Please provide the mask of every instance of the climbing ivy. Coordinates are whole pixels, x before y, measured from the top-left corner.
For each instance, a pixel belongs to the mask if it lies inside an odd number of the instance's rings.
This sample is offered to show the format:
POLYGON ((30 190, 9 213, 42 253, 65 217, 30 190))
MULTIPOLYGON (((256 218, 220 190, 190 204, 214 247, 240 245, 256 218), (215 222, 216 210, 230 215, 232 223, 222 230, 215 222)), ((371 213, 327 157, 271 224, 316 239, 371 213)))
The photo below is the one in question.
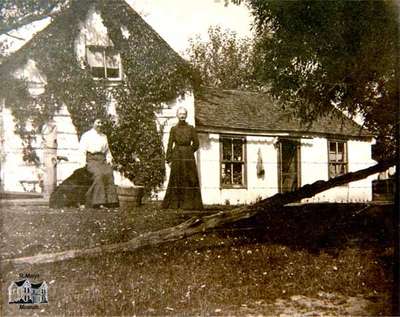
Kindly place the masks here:
MULTIPOLYGON (((47 28, 38 34, 25 46, 0 66, 2 83, 8 83, 0 88, 0 96, 6 99, 6 106, 10 108, 16 120, 16 132, 24 141, 26 153, 32 150, 31 142, 34 137, 62 105, 66 105, 79 135, 88 129, 95 118, 101 118, 106 122, 105 127, 116 167, 129 179, 144 185, 148 193, 162 184, 165 176, 165 166, 162 142, 162 129, 156 124, 156 113, 161 110, 161 105, 185 93, 192 85, 190 68, 141 18, 125 1, 87 0, 74 0, 66 11, 57 17, 47 28), (121 56, 124 78, 116 85, 110 85, 107 80, 96 80, 91 76, 89 65, 84 61, 78 61, 75 50, 75 42, 80 30, 79 25, 86 20, 89 9, 93 6, 101 15, 109 37, 121 56), (18 65, 25 65, 29 59, 34 60, 38 69, 46 76, 46 85, 44 94, 34 97, 29 94, 27 82, 23 79, 15 79, 11 75, 18 65), (113 118, 107 114, 107 107, 111 97, 116 101, 117 119, 113 118), (33 131, 27 130, 27 122, 32 122, 33 131), (121 25, 128 32, 128 36, 122 34, 121 25), (135 155, 139 156, 141 162, 135 162, 135 155)), ((29 161, 38 161, 34 154, 24 157, 29 161)))

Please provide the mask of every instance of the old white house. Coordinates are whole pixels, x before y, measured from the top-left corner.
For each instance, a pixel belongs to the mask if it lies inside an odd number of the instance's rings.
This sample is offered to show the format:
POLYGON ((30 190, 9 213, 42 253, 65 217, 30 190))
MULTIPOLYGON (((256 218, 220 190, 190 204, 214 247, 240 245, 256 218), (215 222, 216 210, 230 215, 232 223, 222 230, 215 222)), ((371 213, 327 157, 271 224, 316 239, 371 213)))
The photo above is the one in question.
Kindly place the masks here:
POLYGON ((9 299, 9 303, 21 304, 21 303, 25 304, 26 303, 33 304, 48 303, 48 286, 45 281, 38 283, 31 283, 28 278, 17 282, 12 282, 8 288, 9 299))
MULTIPOLYGON (((201 145, 198 155, 198 160, 203 198, 205 204, 247 203, 271 196, 279 192, 289 191, 318 180, 326 180, 350 171, 354 171, 374 164, 371 155, 371 147, 372 137, 358 125, 335 109, 331 115, 318 120, 310 126, 303 124, 265 94, 241 91, 222 91, 215 89, 206 89, 195 101, 196 123, 201 145)), ((309 200, 314 202, 323 201, 334 201, 339 202, 372 200, 371 178, 352 183, 326 191, 309 200)))
MULTIPOLYGON (((40 135, 37 135, 33 143, 33 147, 39 159, 39 164, 29 163, 23 159, 24 151, 21 138, 15 132, 16 124, 12 112, 5 98, 0 98, 0 191, 7 192, 38 192, 48 196, 57 184, 61 183, 65 179, 76 169, 82 165, 84 159, 78 149, 79 145, 77 130, 73 123, 66 103, 61 104, 54 116, 44 127, 40 135)), ((127 79, 124 72, 122 60, 122 52, 118 51, 109 35, 109 30, 105 27, 103 18, 100 11, 94 5, 88 7, 85 19, 79 23, 74 42, 74 52, 77 64, 88 65, 92 76, 96 81, 104 83, 109 87, 118 85, 127 79)), ((139 15, 122 0, 118 0, 106 4, 114 10, 124 9, 127 14, 123 17, 132 21, 135 29, 128 30, 122 20, 121 15, 112 15, 114 25, 118 25, 122 35, 121 44, 127 47, 138 45, 150 47, 151 54, 158 58, 157 63, 149 59, 149 54, 139 50, 125 50, 129 52, 126 58, 132 59, 143 69, 154 71, 153 67, 161 63, 167 68, 174 70, 178 63, 187 64, 139 15)), ((38 51, 36 43, 38 37, 45 38, 50 42, 63 42, 66 34, 60 34, 59 29, 51 28, 55 22, 62 25, 69 21, 60 15, 48 26, 37 34, 19 50, 5 60, 0 66, 2 72, 10 71, 10 78, 20 78, 26 80, 31 96, 39 96, 45 92, 48 81, 44 70, 40 68, 35 60, 38 51)), ((157 115, 158 125, 163 127, 163 143, 167 145, 170 128, 173 124, 177 107, 182 106, 188 109, 188 122, 194 125, 194 98, 190 89, 175 99, 166 100, 161 110, 157 115)), ((116 115, 116 102, 111 95, 107 105, 109 114, 116 115)), ((121 179, 117 173, 116 178, 117 184, 122 182, 127 183, 127 179, 121 179)), ((64 26, 64 33, 69 32, 69 26, 64 26)), ((50 49, 59 49, 54 44, 50 49)), ((55 63, 64 63, 61 59, 55 63)), ((57 57, 56 52, 51 53, 57 57)), ((161 188, 161 197, 163 192, 161 188)))
MULTIPOLYGON (((188 109, 188 122, 197 127, 201 146, 197 154, 197 161, 203 200, 204 204, 247 203, 278 193, 294 189, 317 180, 322 180, 372 165, 371 152, 372 137, 358 125, 335 110, 331 116, 320 119, 311 126, 301 125, 299 120, 292 117, 267 95, 241 91, 221 91, 209 89, 195 98, 190 88, 184 96, 165 102, 163 108, 157 115, 159 126, 163 126, 163 142, 166 147, 170 129, 176 122, 175 114, 178 107, 183 106, 188 109)), ((48 196, 52 190, 82 164, 82 157, 78 150, 78 136, 66 104, 62 104, 52 120, 48 122, 36 139, 34 146, 39 158, 39 166, 24 161, 22 141, 15 132, 15 120, 4 99, 0 99, 0 192, 37 192, 48 196)), ((126 79, 121 61, 122 56, 109 37, 101 14, 92 6, 86 13, 84 22, 80 24, 74 42, 76 59, 89 65, 93 77, 108 81, 109 85, 117 85, 126 79)), ((38 68, 34 58, 35 42, 36 36, 48 36, 52 40, 51 28, 46 27, 28 43, 6 61, 6 67, 13 70, 12 77, 26 79, 32 96, 43 94, 46 88, 47 79, 43 71, 38 68), (32 55, 22 64, 15 63, 22 51, 32 55)), ((317 194, 311 201, 365 201, 371 199, 371 178, 317 194)), ((161 47, 159 54, 180 59, 172 49, 137 13, 129 9, 130 19, 134 19, 139 31, 130 33, 121 22, 121 33, 125 40, 134 43, 142 43, 143 38, 140 32, 146 32, 146 40, 161 47)), ((111 97, 108 104, 108 113, 116 115, 116 102, 111 97)), ((168 179, 169 169, 167 165, 167 178, 157 197, 162 200, 168 179)), ((130 57, 150 63, 147 56, 138 56, 135 50, 130 57)), ((117 0, 114 5, 127 5, 123 0, 117 0)), ((116 177, 117 184, 127 181, 116 177)))

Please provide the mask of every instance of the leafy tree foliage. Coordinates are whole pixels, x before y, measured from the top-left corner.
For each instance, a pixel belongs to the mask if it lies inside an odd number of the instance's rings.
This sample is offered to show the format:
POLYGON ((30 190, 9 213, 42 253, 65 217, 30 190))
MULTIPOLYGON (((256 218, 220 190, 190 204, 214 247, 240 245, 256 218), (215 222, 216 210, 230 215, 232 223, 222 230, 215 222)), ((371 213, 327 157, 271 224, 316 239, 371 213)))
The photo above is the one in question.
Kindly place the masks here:
POLYGON ((2 0, 0 3, 0 35, 7 37, 0 41, 0 58, 5 55, 9 47, 9 40, 24 40, 24 38, 18 35, 12 34, 12 31, 38 20, 51 16, 56 16, 63 9, 69 6, 69 0, 2 0))
POLYGON ((397 44, 399 39, 397 9, 394 2, 389 0, 379 1, 370 0, 360 1, 339 0, 335 1, 281 1, 245 0, 255 19, 257 28, 256 49, 262 58, 256 66, 258 79, 268 84, 272 94, 280 99, 283 103, 292 107, 307 122, 330 111, 332 104, 352 115, 360 113, 365 119, 365 125, 384 144, 388 154, 392 152, 395 138, 396 114, 398 95, 396 72, 398 48, 397 44))
POLYGON ((69 4, 69 0, 2 0, 0 3, 0 34, 4 34, 10 31, 32 22, 48 16, 54 15, 69 4))
POLYGON ((208 41, 204 41, 200 36, 190 39, 187 54, 197 76, 198 82, 205 86, 218 87, 224 89, 236 89, 240 88, 247 89, 254 89, 258 86, 254 76, 254 64, 255 57, 254 52, 254 41, 250 38, 240 38, 234 31, 224 30, 217 26, 215 27, 210 27, 208 31, 208 41))

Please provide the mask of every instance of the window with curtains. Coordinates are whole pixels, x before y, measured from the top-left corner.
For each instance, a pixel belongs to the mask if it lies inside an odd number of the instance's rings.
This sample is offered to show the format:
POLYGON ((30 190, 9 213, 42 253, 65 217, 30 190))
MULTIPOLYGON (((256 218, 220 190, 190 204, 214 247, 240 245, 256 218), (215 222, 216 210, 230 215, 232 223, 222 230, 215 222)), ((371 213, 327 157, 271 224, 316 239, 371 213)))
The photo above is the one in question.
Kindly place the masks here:
POLYGON ((333 178, 340 175, 344 174, 348 172, 347 147, 347 142, 343 141, 329 140, 328 143, 328 148, 329 164, 328 162, 329 168, 329 178, 333 178))
POLYGON ((220 138, 220 154, 221 188, 242 188, 246 186, 246 164, 245 141, 245 137, 230 136, 222 135, 220 138))
POLYGON ((90 67, 93 77, 99 79, 120 80, 122 76, 121 65, 121 61, 120 54, 113 47, 101 46, 87 46, 87 52, 86 50, 87 57, 87 61, 90 67))

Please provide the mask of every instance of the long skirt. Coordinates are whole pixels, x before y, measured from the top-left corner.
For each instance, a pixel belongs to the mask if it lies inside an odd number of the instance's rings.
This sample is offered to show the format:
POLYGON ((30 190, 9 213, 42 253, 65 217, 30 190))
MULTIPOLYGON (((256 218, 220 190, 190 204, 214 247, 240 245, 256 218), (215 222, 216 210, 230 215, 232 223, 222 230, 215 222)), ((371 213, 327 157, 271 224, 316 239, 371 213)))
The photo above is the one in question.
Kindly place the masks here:
POLYGON ((197 170, 192 148, 189 146, 178 146, 174 151, 173 158, 171 164, 171 171, 167 190, 162 205, 162 209, 174 209, 197 210, 203 209, 201 194, 197 170))
POLYGON ((118 204, 118 198, 114 182, 113 173, 112 167, 106 163, 105 155, 102 153, 94 153, 94 154, 87 152, 86 160, 87 166, 87 170, 91 173, 93 182, 86 194, 86 207, 96 207, 100 205, 109 206, 114 206, 118 204))

